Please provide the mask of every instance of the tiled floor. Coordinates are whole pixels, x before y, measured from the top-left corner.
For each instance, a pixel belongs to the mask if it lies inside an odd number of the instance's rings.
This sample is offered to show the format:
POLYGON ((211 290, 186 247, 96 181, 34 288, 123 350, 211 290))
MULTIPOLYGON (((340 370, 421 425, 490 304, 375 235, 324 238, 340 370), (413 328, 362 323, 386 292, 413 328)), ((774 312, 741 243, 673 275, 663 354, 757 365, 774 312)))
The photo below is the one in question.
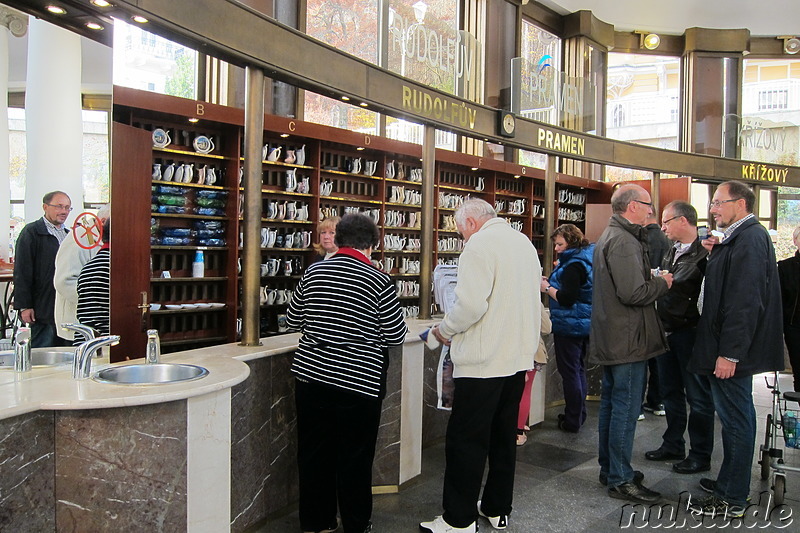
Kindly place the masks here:
MULTIPOLYGON (((644 452, 659 447, 665 424, 664 418, 651 415, 638 424, 635 442, 633 465, 645 474, 645 485, 662 493, 665 504, 660 519, 656 511, 624 506, 624 502, 610 498, 598 482, 596 413, 599 404, 590 401, 590 419, 579 434, 567 434, 556 429, 556 418, 561 408, 547 409, 545 421, 531 431, 527 445, 519 448, 514 508, 507 531, 521 533, 557 532, 574 533, 578 532, 605 533, 624 529, 717 530, 800 531, 800 473, 787 473, 786 506, 776 508, 770 494, 771 480, 760 481, 758 459, 754 457, 751 495, 753 503, 743 522, 728 523, 724 518, 706 519, 702 523, 684 510, 687 495, 705 496, 696 483, 710 474, 683 475, 672 473, 670 464, 644 460, 644 452)), ((418 532, 418 523, 441 513, 441 493, 444 464, 444 446, 440 444, 423 451, 423 474, 403 487, 399 494, 375 495, 373 520, 375 533, 418 532)), ((771 410, 771 395, 767 390, 762 376, 754 379, 754 394, 759 423, 757 446, 763 441, 766 416, 771 410)), ((296 511, 272 520, 258 529, 257 533, 293 533, 300 530, 296 511)), ((717 423, 717 441, 711 475, 715 473, 721 460, 722 450, 717 423)), ((786 450, 786 464, 800 466, 800 450, 786 450)), ((791 390, 791 378, 783 375, 781 382, 785 390, 791 390)), ((483 532, 493 530, 483 519, 478 525, 483 532)))

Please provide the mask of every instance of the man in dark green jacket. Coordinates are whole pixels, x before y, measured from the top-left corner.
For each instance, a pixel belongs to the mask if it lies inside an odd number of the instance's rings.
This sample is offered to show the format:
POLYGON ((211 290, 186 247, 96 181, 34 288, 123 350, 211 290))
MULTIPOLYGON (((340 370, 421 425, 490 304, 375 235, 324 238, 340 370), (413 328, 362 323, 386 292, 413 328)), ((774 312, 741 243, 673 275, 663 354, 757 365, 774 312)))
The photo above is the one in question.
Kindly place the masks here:
POLYGON ((672 274, 652 277, 647 252, 647 232, 643 226, 652 209, 649 192, 637 185, 627 184, 615 191, 611 199, 613 214, 606 229, 596 244, 593 260, 594 271, 593 304, 591 322, 589 361, 604 366, 599 417, 599 445, 600 481, 608 486, 609 496, 640 503, 655 503, 661 495, 642 486, 642 473, 634 472, 630 464, 637 419, 640 412, 647 360, 667 351, 666 338, 655 308, 655 301, 667 292, 672 282, 672 274))
POLYGON ((708 515, 725 513, 731 518, 744 514, 749 491, 756 434, 756 417, 752 396, 752 376, 757 373, 783 369, 782 306, 775 251, 767 231, 752 213, 756 199, 752 190, 743 182, 728 181, 717 188, 710 206, 717 227, 724 232, 724 238, 710 237, 702 243, 710 252, 706 268, 704 288, 701 294, 702 308, 693 355, 688 369, 709 379, 715 407, 721 421, 724 456, 717 479, 701 481, 701 488, 714 491, 711 496, 695 502, 693 509, 708 515))

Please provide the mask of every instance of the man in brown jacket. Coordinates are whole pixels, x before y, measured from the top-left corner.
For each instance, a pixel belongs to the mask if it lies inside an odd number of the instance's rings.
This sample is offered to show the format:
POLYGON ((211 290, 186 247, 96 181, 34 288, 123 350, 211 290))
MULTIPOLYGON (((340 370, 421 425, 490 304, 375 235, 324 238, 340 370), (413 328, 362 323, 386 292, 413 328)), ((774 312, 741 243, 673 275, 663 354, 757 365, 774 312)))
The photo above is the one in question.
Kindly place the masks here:
POLYGON ((660 500, 660 494, 641 485, 643 474, 634 472, 630 464, 635 430, 639 413, 648 359, 667 351, 666 337, 655 307, 655 301, 667 292, 672 282, 672 274, 652 277, 647 254, 647 233, 643 226, 652 209, 649 192, 637 185, 630 184, 621 186, 611 197, 613 214, 608 226, 596 244, 593 259, 594 279, 589 356, 589 361, 603 366, 603 374, 599 420, 599 444, 600 482, 608 486, 609 496, 640 503, 652 503, 660 500))

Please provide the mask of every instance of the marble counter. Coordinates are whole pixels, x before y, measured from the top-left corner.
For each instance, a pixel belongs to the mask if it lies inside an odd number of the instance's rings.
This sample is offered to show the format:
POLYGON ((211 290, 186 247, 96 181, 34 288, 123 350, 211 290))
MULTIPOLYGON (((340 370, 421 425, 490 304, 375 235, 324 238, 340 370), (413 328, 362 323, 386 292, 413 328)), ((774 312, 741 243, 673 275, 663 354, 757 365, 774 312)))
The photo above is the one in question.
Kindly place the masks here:
MULTIPOLYGON (((291 334, 263 339, 261 346, 247 347, 231 344, 162 356, 164 362, 189 363, 207 367, 210 375, 198 381, 165 385, 141 386, 108 385, 90 380, 72 380, 70 367, 36 369, 22 375, 0 370, 0 530, 73 531, 102 530, 197 531, 243 531, 275 511, 293 504, 297 499, 294 382, 288 369, 300 335, 291 334)), ((429 322, 410 321, 407 342, 391 354, 388 394, 385 400, 374 473, 376 491, 392 491, 421 472, 423 346, 417 335, 429 322)), ((107 362, 94 360, 93 371, 109 366, 107 362)))

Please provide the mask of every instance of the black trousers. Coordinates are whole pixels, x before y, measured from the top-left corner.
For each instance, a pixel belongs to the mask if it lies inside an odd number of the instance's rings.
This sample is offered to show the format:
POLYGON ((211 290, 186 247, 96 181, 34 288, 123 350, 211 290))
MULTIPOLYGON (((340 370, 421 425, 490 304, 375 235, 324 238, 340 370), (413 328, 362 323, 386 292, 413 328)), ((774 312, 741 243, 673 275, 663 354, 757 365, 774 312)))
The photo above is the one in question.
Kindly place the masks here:
POLYGON ((507 515, 511 513, 516 459, 516 428, 519 405, 524 385, 525 372, 521 371, 511 376, 494 378, 456 378, 453 405, 446 433, 446 463, 443 496, 444 518, 452 527, 466 527, 477 519, 477 500, 482 499, 482 511, 488 516, 507 515), (480 499, 481 484, 487 459, 490 465, 483 493, 480 499))
POLYGON ((299 486, 299 514, 301 529, 305 531, 319 531, 336 525, 337 501, 345 533, 361 533, 369 526, 372 510, 372 468, 381 413, 382 401, 337 389, 296 380, 295 398, 297 415, 299 486))
POLYGON ((792 368, 794 379, 794 390, 800 392, 800 327, 790 326, 784 326, 784 339, 786 344, 790 362, 792 368))

